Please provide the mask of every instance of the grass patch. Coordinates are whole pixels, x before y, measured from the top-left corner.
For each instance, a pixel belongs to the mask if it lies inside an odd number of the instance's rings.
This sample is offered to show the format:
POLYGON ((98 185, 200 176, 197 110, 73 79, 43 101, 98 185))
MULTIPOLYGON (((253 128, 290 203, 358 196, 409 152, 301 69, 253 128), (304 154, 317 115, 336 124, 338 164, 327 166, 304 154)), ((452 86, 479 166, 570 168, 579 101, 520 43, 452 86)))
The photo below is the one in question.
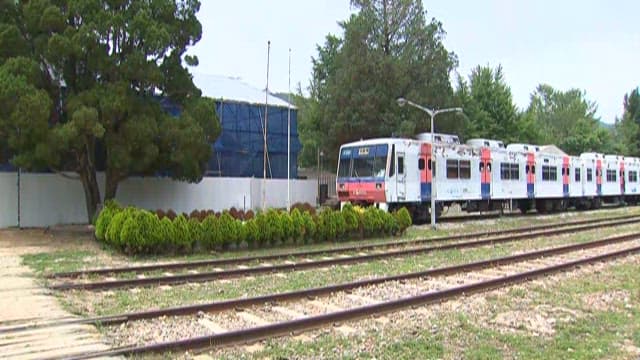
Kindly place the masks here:
POLYGON ((62 250, 48 253, 27 254, 22 256, 23 264, 30 267, 39 275, 47 274, 57 272, 75 271, 90 266, 96 266, 96 253, 92 251, 82 250, 62 250))

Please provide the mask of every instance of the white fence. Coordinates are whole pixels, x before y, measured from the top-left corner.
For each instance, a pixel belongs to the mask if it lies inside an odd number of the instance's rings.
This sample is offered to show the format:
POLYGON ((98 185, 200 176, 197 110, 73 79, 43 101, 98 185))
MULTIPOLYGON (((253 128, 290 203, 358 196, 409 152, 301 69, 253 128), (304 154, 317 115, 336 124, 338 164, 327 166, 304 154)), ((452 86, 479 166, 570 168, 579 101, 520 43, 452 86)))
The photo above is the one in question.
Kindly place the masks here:
MULTIPOLYGON (((117 201, 127 205, 133 205, 151 210, 160 209, 188 213, 195 209, 210 209, 218 211, 234 207, 238 209, 258 209, 262 207, 262 188, 263 180, 258 178, 204 178, 200 183, 192 184, 164 178, 146 177, 129 178, 120 184, 117 195, 117 201)), ((39 227, 60 224, 69 224, 86 223, 87 219, 84 195, 81 183, 77 180, 70 180, 54 174, 42 174, 22 173, 19 181, 16 173, 0 173, 0 228, 18 226, 18 217, 22 227, 39 227)), ((287 195, 287 179, 269 179, 265 182, 267 207, 286 207, 287 195)), ((315 180, 291 180, 291 201, 315 204, 317 195, 317 184, 315 180)), ((103 194, 104 175, 99 174, 98 179, 103 194)))

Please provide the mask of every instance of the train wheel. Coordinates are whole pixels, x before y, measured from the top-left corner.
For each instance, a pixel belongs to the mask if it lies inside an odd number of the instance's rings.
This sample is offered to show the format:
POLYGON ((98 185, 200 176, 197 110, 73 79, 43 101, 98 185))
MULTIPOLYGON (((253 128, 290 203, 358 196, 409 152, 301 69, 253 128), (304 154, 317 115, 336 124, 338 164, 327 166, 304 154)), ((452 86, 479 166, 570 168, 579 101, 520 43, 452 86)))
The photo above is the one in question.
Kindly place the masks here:
POLYGON ((527 200, 522 200, 518 202, 518 208, 522 214, 526 214, 527 212, 531 210, 531 201, 527 200))

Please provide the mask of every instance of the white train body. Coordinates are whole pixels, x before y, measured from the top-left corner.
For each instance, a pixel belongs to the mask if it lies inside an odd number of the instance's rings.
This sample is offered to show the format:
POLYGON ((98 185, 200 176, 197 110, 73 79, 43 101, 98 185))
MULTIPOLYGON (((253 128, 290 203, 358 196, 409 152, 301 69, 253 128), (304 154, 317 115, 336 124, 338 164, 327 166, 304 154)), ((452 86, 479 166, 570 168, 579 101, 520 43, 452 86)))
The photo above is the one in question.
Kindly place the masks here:
POLYGON ((366 139, 341 146, 338 166, 337 189, 339 200, 345 202, 372 204, 382 208, 392 210, 401 206, 409 207, 414 213, 414 217, 423 217, 428 214, 432 193, 439 207, 460 203, 467 211, 478 211, 501 208, 507 205, 519 207, 523 212, 535 207, 540 212, 560 210, 573 205, 577 208, 598 208, 602 202, 637 201, 640 196, 640 159, 593 153, 585 153, 578 156, 570 156, 547 150, 543 147, 527 144, 511 144, 506 147, 502 141, 486 139, 473 139, 461 145, 456 135, 435 134, 433 144, 430 135, 420 134, 419 139, 393 138, 366 139))

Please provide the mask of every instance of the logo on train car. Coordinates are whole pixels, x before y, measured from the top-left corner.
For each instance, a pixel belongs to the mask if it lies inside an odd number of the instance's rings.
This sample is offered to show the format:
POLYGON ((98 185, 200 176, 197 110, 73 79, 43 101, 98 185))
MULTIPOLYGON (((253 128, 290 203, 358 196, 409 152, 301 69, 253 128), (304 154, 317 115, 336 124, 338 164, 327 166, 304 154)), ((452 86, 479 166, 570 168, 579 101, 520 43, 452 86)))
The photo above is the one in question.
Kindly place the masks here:
POLYGON ((349 149, 343 149, 341 155, 343 157, 350 157, 351 155, 351 151, 353 150, 349 149))
POLYGON ((369 147, 362 147, 358 149, 358 153, 360 156, 364 156, 369 155, 369 147))

